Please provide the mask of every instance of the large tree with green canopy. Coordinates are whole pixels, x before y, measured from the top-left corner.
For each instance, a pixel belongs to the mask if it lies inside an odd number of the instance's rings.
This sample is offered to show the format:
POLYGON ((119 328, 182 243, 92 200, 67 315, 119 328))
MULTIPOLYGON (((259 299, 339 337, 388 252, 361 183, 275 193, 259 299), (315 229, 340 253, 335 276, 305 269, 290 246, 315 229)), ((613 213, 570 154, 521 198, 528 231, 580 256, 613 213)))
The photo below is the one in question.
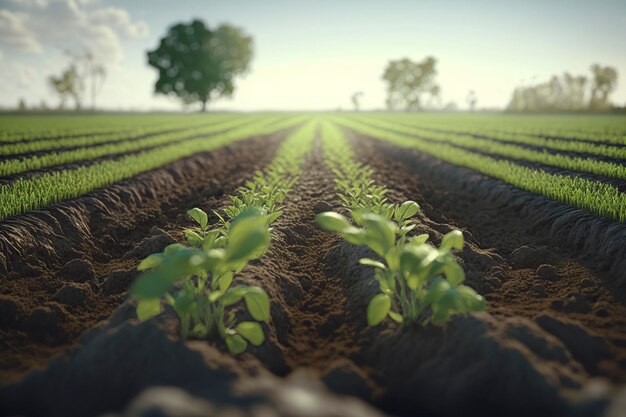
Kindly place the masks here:
POLYGON ((193 20, 190 24, 180 23, 172 26, 161 40, 159 45, 154 51, 148 51, 148 63, 159 71, 159 77, 155 85, 155 93, 160 94, 177 96, 186 104, 200 102, 204 112, 208 101, 221 97, 231 97, 235 89, 234 78, 248 71, 253 52, 253 39, 242 30, 227 24, 223 24, 212 30, 199 20, 193 20))

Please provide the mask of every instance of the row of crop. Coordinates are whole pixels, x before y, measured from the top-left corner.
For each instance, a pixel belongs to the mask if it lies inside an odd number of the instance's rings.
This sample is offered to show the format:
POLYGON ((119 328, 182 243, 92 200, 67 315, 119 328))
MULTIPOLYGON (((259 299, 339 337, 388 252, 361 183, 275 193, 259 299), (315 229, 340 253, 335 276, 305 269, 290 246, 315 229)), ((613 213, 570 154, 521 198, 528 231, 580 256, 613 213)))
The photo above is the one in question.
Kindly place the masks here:
MULTIPOLYGON (((0 176, 6 176, 34 170, 80 161, 90 160, 106 156, 119 155, 143 150, 147 148, 155 147, 198 137, 202 135, 207 135, 241 126, 261 119, 260 117, 245 117, 232 119, 196 127, 166 133, 147 136, 139 139, 131 140, 126 139, 121 141, 98 146, 82 148, 59 152, 55 152, 16 159, 8 159, 0 162, 0 176)), ((263 121, 277 120, 277 117, 262 118, 263 121)))
POLYGON ((236 282, 237 276, 250 261, 259 258, 267 251, 270 241, 270 226, 282 213, 280 205, 298 177, 306 155, 311 150, 316 126, 312 121, 285 139, 278 149, 275 157, 265 170, 259 172, 231 197, 231 205, 222 210, 222 214, 215 212, 219 219, 217 224, 209 225, 209 215, 198 207, 187 212, 197 223, 196 227, 185 230, 186 243, 169 245, 162 253, 150 255, 139 264, 138 269, 145 272, 136 280, 131 289, 131 293, 137 301, 137 316, 141 321, 162 313, 162 302, 168 305, 177 313, 181 324, 182 339, 193 338, 221 337, 231 353, 240 353, 246 350, 248 344, 261 345, 265 338, 263 327, 258 323, 270 319, 270 301, 266 292, 260 287, 244 285, 236 282), (233 306, 243 301, 249 314, 255 321, 240 321, 233 306))
POLYGON ((252 116, 242 116, 239 118, 225 118, 209 119, 199 123, 179 124, 170 124, 166 125, 160 124, 155 126, 141 127, 129 130, 112 132, 107 134, 96 135, 72 136, 61 138, 54 138, 43 140, 17 142, 8 144, 0 145, 0 156, 6 156, 31 153, 31 152, 52 151, 56 149, 67 148, 73 148, 89 146, 106 143, 111 144, 132 140, 146 136, 182 131, 209 125, 215 123, 230 120, 239 120, 252 116))
POLYGON ((484 310, 486 301, 472 289, 462 284, 465 277, 464 270, 457 262, 451 251, 463 249, 464 241, 462 233, 457 230, 446 234, 438 248, 426 242, 430 236, 426 234, 409 236, 415 225, 413 217, 419 212, 419 205, 411 200, 398 205, 388 202, 386 196, 388 190, 372 181, 372 169, 357 162, 341 131, 333 125, 327 123, 322 126, 322 137, 325 160, 337 177, 335 181, 339 197, 350 214, 350 220, 337 212, 320 213, 316 218, 319 226, 328 231, 337 233, 352 244, 368 247, 378 259, 362 258, 359 263, 373 267, 380 292, 369 301, 367 312, 368 325, 377 325, 388 317, 399 323, 444 324, 452 315, 484 310))
POLYGON ((261 121, 212 136, 210 140, 203 138, 193 139, 126 156, 115 160, 107 160, 88 166, 84 166, 74 169, 46 173, 29 179, 19 179, 9 184, 0 186, 0 220, 46 206, 63 200, 77 197, 93 190, 136 175, 199 152, 211 151, 232 143, 254 136, 268 135, 290 127, 303 121, 303 116, 284 117, 277 122, 261 121))
MULTIPOLYGON (((553 138, 547 138, 539 136, 501 131, 492 131, 487 129, 475 128, 466 128, 454 125, 426 125, 411 117, 398 118, 380 117, 375 117, 386 121, 408 125, 420 130, 425 136, 431 134, 431 132, 440 133, 454 133, 476 137, 482 137, 499 141, 509 142, 543 148, 552 150, 593 155, 617 159, 626 159, 626 147, 621 146, 609 145, 586 141, 568 140, 553 138)), ((616 143, 626 144, 626 138, 621 141, 616 143)))
POLYGON ((383 121, 375 118, 359 120, 360 122, 382 129, 388 129, 398 132, 413 135, 416 140, 443 142, 471 150, 483 152, 501 157, 541 164, 567 170, 593 174, 607 178, 626 179, 626 166, 618 163, 602 161, 592 158, 575 157, 567 155, 550 153, 546 151, 538 151, 527 147, 504 143, 487 139, 479 138, 468 135, 454 133, 427 131, 411 126, 383 121))
POLYGON ((524 190, 542 195, 563 203, 571 205, 595 214, 622 222, 626 222, 626 195, 619 191, 617 187, 601 182, 562 175, 550 174, 544 171, 527 168, 506 160, 499 160, 450 145, 443 142, 435 143, 419 140, 412 136, 396 133, 386 129, 381 129, 345 118, 336 117, 336 122, 362 134, 386 141, 404 148, 414 149, 455 165, 469 168, 489 176, 499 179, 524 190))
POLYGON ((196 115, 132 115, 116 114, 118 115, 74 116, 0 116, 0 143, 7 144, 11 142, 29 141, 59 140, 68 137, 113 135, 128 134, 136 130, 159 128, 163 130, 190 125, 197 125, 234 117, 239 115, 226 114, 196 115))
POLYGON ((452 127, 479 134, 515 135, 556 139, 571 139, 592 142, 606 142, 620 145, 626 143, 626 130, 622 118, 611 116, 579 116, 575 118, 571 116, 525 116, 483 115, 478 114, 468 115, 402 115, 384 113, 379 115, 395 121, 406 120, 424 127, 446 130, 452 127))

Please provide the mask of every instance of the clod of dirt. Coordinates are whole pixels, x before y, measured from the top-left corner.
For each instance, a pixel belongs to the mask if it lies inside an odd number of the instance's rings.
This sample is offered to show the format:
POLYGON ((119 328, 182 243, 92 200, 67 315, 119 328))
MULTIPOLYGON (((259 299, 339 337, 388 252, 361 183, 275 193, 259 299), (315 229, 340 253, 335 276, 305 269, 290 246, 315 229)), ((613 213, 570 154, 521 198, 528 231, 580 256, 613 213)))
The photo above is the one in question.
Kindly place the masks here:
POLYGON ((60 322, 68 315, 58 304, 52 303, 47 304, 49 305, 39 306, 32 310, 23 323, 23 328, 29 331, 31 339, 41 341, 48 339, 63 340, 65 335, 60 322))
POLYGON ((322 380, 331 391, 337 394, 353 396, 364 399, 372 398, 373 394, 373 382, 369 380, 364 371, 359 368, 351 361, 347 359, 343 359, 335 362, 323 373, 322 380))
POLYGON ((68 280, 78 282, 86 282, 90 281, 94 279, 95 273, 94 269, 91 263, 85 260, 81 259, 75 259, 66 263, 61 269, 59 273, 62 277, 68 280))
POLYGON ((543 329, 554 335, 562 341, 571 353, 573 357, 585 367, 588 371, 593 372, 597 369, 598 362, 610 356, 610 349, 608 344, 604 338, 590 333, 581 326, 575 323, 560 320, 548 315, 542 315, 535 320, 543 329))
POLYGON ((0 322, 5 323, 13 323, 17 320, 18 314, 21 309, 19 304, 17 300, 13 297, 6 295, 0 294, 0 322))
POLYGON ((582 313, 587 313, 591 311, 591 307, 589 303, 585 297, 580 294, 576 293, 569 293, 565 299, 561 300, 554 300, 552 303, 552 307, 556 310, 565 312, 582 313))
POLYGON ((72 283, 68 283, 61 288, 53 295, 52 300, 73 307, 79 307, 85 305, 93 294, 89 285, 85 284, 72 283))
POLYGON ((535 284, 530 287, 530 288, 529 292, 535 296, 542 298, 546 297, 547 295, 545 288, 542 284, 535 284))
POLYGON ((143 259, 151 254, 160 252, 167 246, 177 242, 170 234, 159 228, 153 227, 150 231, 149 236, 144 239, 135 247, 124 255, 124 259, 134 258, 143 259))
POLYGON ((105 278, 100 286, 101 291, 105 294, 109 295, 122 293, 128 290, 129 287, 136 277, 139 272, 132 270, 130 271, 115 271, 105 278))
POLYGON ((579 283, 580 288, 589 288, 594 287, 594 281, 589 278, 583 278, 579 283))
POLYGON ((324 201, 319 201, 314 205, 313 209, 315 214, 318 214, 323 212, 332 211, 334 207, 330 204, 324 201))
POLYGON ((522 246, 511 253, 511 262, 514 268, 518 269, 535 268, 544 263, 552 261, 553 255, 549 248, 545 247, 538 247, 522 246))
POLYGON ((542 264, 537 268, 536 273, 536 274, 539 278, 552 281, 555 281, 559 278, 557 268, 551 265, 546 264, 542 264))
POLYGON ((386 390, 382 398, 383 407, 393 413, 405 415, 515 415, 570 415, 577 406, 586 411, 582 415, 598 415, 604 404, 599 402, 572 401, 571 390, 578 392, 588 377, 580 365, 568 357, 566 348, 560 341, 529 320, 517 317, 513 318, 495 317, 485 313, 453 318, 446 328, 429 327, 421 329, 403 327, 392 334, 375 340, 367 355, 369 364, 382 372, 380 383, 386 390))

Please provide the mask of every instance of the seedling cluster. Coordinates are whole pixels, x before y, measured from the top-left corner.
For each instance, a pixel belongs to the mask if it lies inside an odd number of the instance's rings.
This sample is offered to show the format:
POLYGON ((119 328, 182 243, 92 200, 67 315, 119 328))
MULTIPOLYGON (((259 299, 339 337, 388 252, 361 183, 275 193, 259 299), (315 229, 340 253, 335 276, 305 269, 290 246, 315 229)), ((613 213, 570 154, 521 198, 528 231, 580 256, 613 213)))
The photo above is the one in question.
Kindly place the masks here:
POLYGON ((183 232, 187 242, 174 244, 165 248, 164 252, 150 255, 139 264, 138 269, 145 272, 137 279, 131 289, 131 294, 138 300, 137 315, 140 320, 146 320, 162 312, 161 299, 170 305, 180 318, 182 339, 211 337, 216 334, 223 338, 230 352, 239 353, 245 351, 249 343, 260 346, 265 339, 263 328, 259 323, 270 319, 270 301, 266 292, 260 287, 233 283, 237 276, 250 261, 260 258, 269 248, 271 224, 283 214, 280 205, 296 181, 305 157, 311 148, 315 127, 314 123, 309 123, 286 139, 277 151, 276 156, 264 172, 257 172, 255 177, 238 190, 236 196, 231 196, 231 205, 223 209, 223 213, 215 212, 219 220, 215 225, 210 225, 208 213, 198 208, 189 209, 188 214, 197 224, 183 232), (239 321, 234 306, 242 301, 253 321, 239 321))
POLYGON ((360 262, 375 269, 375 277, 381 291, 370 300, 367 310, 368 325, 377 325, 388 317, 399 323, 444 324, 452 315, 484 310, 485 306, 484 299, 468 286, 462 285, 465 276, 463 268, 459 265, 452 253, 452 249, 461 250, 465 244, 461 231, 452 231, 444 236, 438 248, 425 242, 430 238, 427 234, 408 236, 415 226, 413 218, 420 210, 419 205, 411 200, 400 204, 390 204, 385 196, 387 189, 376 185, 372 179, 372 169, 355 162, 352 152, 341 131, 331 124, 324 124, 322 128, 324 150, 327 162, 337 176, 336 183, 339 197, 350 214, 351 220, 337 212, 325 212, 317 216, 318 225, 326 230, 340 234, 345 240, 353 244, 369 247, 380 259, 362 258, 360 262))

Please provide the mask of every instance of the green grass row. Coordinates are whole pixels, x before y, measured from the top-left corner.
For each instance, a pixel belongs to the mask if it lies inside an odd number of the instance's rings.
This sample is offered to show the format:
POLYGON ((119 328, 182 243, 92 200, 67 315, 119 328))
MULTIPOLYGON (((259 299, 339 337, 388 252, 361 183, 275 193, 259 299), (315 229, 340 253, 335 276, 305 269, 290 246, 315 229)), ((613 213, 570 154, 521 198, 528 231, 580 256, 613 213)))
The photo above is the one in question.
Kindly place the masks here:
POLYGON ((470 133, 489 135, 532 136, 536 137, 551 138, 576 139, 592 142, 606 142, 616 144, 626 144, 626 117, 615 115, 526 115, 463 113, 421 114, 374 113, 371 116, 385 118, 391 121, 406 121, 423 127, 444 130, 460 130, 470 133))
POLYGON ((202 122, 196 121, 183 124, 179 123, 173 124, 159 124, 155 126, 145 126, 136 128, 132 130, 95 135, 82 135, 31 141, 14 142, 6 144, 0 145, 0 155, 5 156, 34 152, 49 151, 62 148, 69 148, 82 147, 106 143, 113 143, 125 141, 145 136, 156 135, 162 133, 181 131, 221 122, 225 120, 240 120, 243 118, 254 116, 244 116, 236 118, 215 118, 208 119, 202 122))
POLYGON ((207 123, 221 119, 237 117, 239 115, 222 113, 222 114, 191 115, 169 114, 114 114, 92 115, 61 115, 57 114, 51 115, 0 115, 0 142, 11 142, 33 140, 59 139, 69 135, 73 136, 82 135, 96 136, 110 134, 129 132, 142 129, 175 126, 207 123))
MULTIPOLYGON (((118 155, 136 151, 196 137, 200 135, 207 135, 237 127, 260 119, 260 115, 255 118, 251 117, 232 119, 203 126, 152 136, 148 136, 140 139, 109 143, 103 145, 33 156, 19 159, 11 159, 0 162, 0 176, 8 176, 33 170, 40 169, 75 162, 95 159, 100 157, 118 155)), ((264 120, 277 120, 278 116, 272 116, 272 119, 267 118, 264 120)))
POLYGON ((389 142, 402 148, 414 149, 433 156, 443 161, 456 165, 472 169, 481 173, 501 180, 521 189, 548 197, 554 200, 577 207, 588 212, 624 223, 626 219, 626 194, 620 192, 615 186, 595 181, 561 175, 549 174, 544 171, 531 169, 506 160, 500 160, 463 149, 444 143, 436 143, 420 140, 413 137, 383 129, 376 128, 344 117, 335 117, 334 121, 359 133, 389 142))
POLYGON ((469 129, 452 125, 433 125, 426 126, 410 118, 405 118, 398 120, 387 118, 380 118, 383 120, 408 125, 424 131, 426 133, 434 130, 440 133, 451 132, 476 136, 483 136, 489 139, 493 139, 533 146, 560 151, 589 154, 618 159, 626 159, 626 147, 623 147, 598 143, 557 139, 548 139, 543 137, 505 132, 493 131, 478 128, 474 129, 469 129))
POLYGON ((48 173, 28 179, 20 179, 10 184, 0 186, 0 220, 36 209, 42 208, 61 201, 77 197, 96 189, 101 188, 144 172, 157 168, 174 161, 201 152, 211 151, 235 142, 255 136, 271 134, 295 125, 303 121, 304 117, 283 117, 280 121, 276 122, 269 118, 243 127, 215 135, 209 141, 205 138, 194 139, 134 154, 115 160, 110 160, 69 170, 48 173))
POLYGON ((376 127, 395 131, 416 136, 416 140, 432 140, 446 143, 507 158, 526 161, 578 172, 595 174, 599 176, 626 180, 626 166, 617 163, 602 161, 592 158, 584 158, 535 150, 527 147, 490 140, 462 134, 430 131, 406 125, 388 122, 374 118, 360 119, 360 122, 376 127))

